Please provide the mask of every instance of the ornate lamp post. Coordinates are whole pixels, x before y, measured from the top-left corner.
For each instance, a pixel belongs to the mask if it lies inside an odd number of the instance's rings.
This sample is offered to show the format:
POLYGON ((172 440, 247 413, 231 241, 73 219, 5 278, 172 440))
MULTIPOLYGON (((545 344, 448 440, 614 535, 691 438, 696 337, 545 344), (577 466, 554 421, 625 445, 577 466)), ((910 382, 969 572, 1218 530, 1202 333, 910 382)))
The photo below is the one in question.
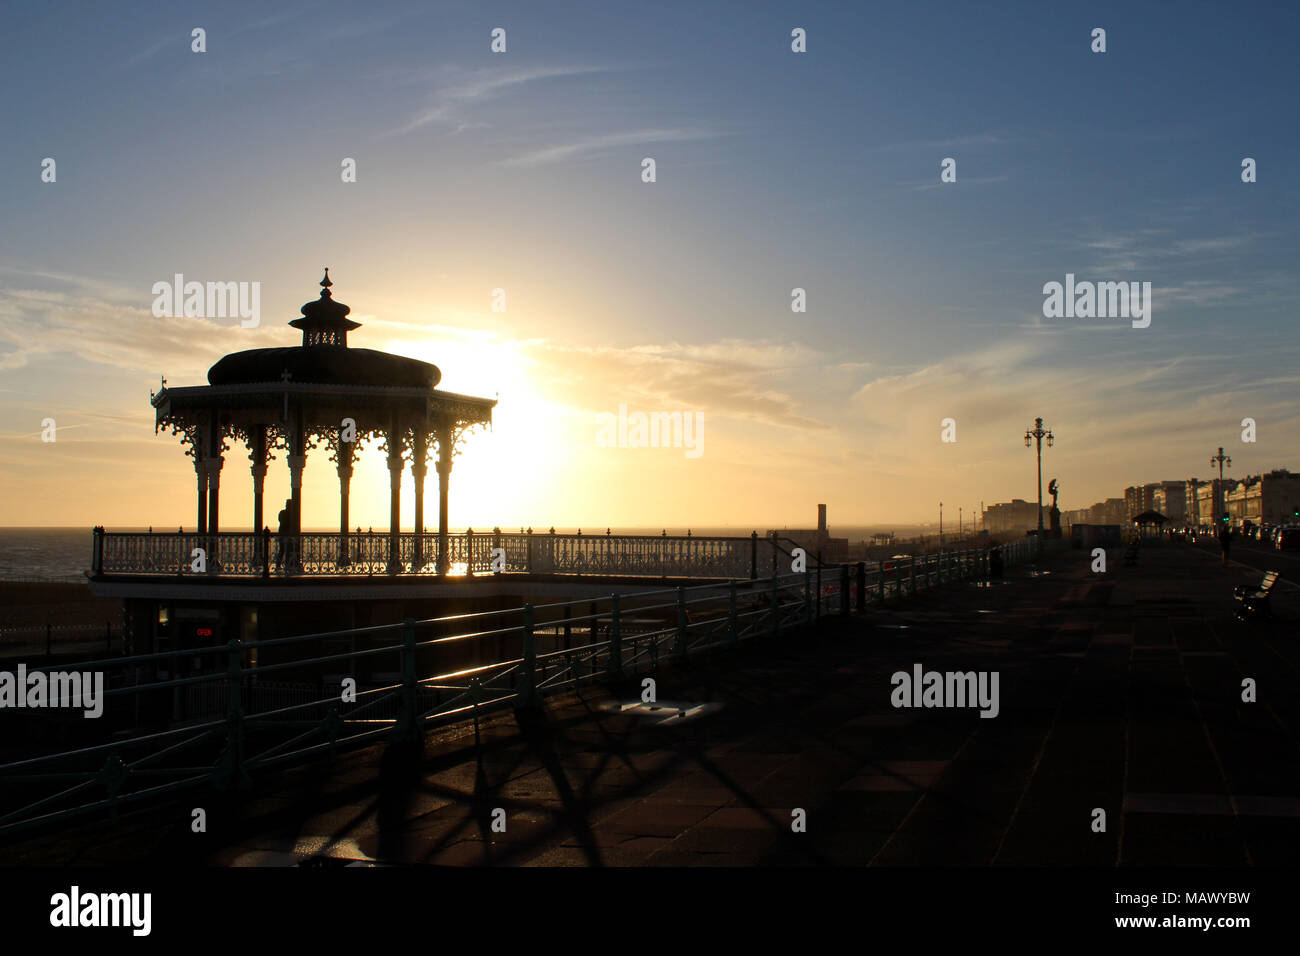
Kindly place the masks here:
POLYGON ((1026 431, 1024 439, 1026 447, 1034 447, 1036 441, 1037 464, 1038 510, 1037 533, 1037 551, 1040 558, 1044 550, 1043 539, 1042 499, 1041 462, 1042 441, 1045 437, 1049 448, 1054 445, 1054 438, 1050 430, 1043 427, 1043 419, 1040 417, 1035 419, 1034 427, 1026 431))
MULTIPOLYGON (((1226 490, 1224 486, 1224 476, 1223 471, 1225 464, 1230 467, 1232 463, 1231 456, 1224 456, 1224 448, 1220 445, 1217 455, 1210 457, 1210 465, 1218 464, 1219 472, 1219 485, 1217 491, 1218 495, 1223 497, 1224 518, 1227 519, 1226 506, 1226 490)), ((1219 501, 1212 502, 1217 505, 1219 501)), ((1212 495, 1212 500, 1217 496, 1212 495)), ((1213 515, 1211 520, 1213 523, 1213 515)))

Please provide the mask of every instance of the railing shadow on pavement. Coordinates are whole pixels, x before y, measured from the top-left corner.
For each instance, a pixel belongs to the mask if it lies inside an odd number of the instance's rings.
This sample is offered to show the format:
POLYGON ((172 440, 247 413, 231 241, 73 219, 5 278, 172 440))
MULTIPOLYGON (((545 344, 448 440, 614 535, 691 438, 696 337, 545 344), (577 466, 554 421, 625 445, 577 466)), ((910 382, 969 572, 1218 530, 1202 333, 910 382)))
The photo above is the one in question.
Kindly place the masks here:
POLYGON ((814 559, 797 573, 608 596, 602 599, 532 605, 363 628, 171 651, 31 669, 29 675, 97 671, 105 673, 104 717, 90 722, 68 709, 22 711, 33 733, 6 737, 29 742, 28 750, 0 766, 0 837, 106 810, 111 812, 203 785, 236 792, 248 788, 253 774, 383 742, 419 751, 427 730, 509 709, 535 708, 545 698, 591 682, 617 681, 760 637, 807 629, 825 615, 863 612, 873 605, 961 581, 987 581, 993 551, 1007 567, 1034 561, 1034 542, 1028 539, 988 548, 927 555, 907 561, 825 565, 814 559), (42 743, 72 737, 79 744, 71 748, 41 754, 42 743))

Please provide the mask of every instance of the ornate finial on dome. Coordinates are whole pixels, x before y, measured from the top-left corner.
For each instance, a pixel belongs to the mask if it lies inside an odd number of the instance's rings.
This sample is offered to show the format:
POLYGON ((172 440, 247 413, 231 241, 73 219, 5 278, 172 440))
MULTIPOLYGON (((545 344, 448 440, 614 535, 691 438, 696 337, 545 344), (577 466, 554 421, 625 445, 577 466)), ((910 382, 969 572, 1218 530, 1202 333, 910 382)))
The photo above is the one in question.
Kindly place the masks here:
POLYGON ((320 282, 321 290, 319 298, 303 305, 300 310, 303 317, 292 321, 290 325, 303 330, 303 346, 328 345, 347 347, 346 331, 357 328, 360 324, 345 318, 350 312, 350 307, 333 299, 330 288, 333 284, 329 276, 327 267, 320 282))

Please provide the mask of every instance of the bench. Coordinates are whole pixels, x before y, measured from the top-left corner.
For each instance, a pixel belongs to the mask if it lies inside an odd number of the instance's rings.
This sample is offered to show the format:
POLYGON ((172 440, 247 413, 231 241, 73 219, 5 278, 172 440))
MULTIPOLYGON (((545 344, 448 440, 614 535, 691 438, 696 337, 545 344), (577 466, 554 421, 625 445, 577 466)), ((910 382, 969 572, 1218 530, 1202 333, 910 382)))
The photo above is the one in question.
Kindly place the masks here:
POLYGON ((1139 538, 1133 537, 1130 541, 1123 555, 1123 563, 1126 565, 1136 565, 1138 559, 1138 555, 1140 543, 1139 538))
POLYGON ((1281 575, 1276 571, 1268 571, 1258 585, 1239 585, 1234 588, 1234 599, 1237 603, 1237 617, 1243 620, 1251 615, 1271 616, 1270 595, 1281 575))

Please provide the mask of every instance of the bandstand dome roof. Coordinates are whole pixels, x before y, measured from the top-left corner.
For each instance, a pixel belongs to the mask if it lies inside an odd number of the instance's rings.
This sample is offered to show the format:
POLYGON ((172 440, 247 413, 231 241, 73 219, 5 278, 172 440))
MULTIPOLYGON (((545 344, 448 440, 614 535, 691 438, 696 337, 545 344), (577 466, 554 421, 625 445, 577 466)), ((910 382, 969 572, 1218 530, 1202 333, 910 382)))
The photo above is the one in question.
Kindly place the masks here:
POLYGON ((332 285, 326 268, 320 298, 301 306, 302 317, 288 323, 303 331, 303 344, 296 347, 251 349, 226 355, 209 369, 207 377, 210 386, 277 382, 286 379, 296 383, 434 388, 441 379, 440 370, 433 364, 381 351, 351 348, 346 344, 346 333, 361 324, 346 318, 351 308, 333 300, 330 290, 332 285))

